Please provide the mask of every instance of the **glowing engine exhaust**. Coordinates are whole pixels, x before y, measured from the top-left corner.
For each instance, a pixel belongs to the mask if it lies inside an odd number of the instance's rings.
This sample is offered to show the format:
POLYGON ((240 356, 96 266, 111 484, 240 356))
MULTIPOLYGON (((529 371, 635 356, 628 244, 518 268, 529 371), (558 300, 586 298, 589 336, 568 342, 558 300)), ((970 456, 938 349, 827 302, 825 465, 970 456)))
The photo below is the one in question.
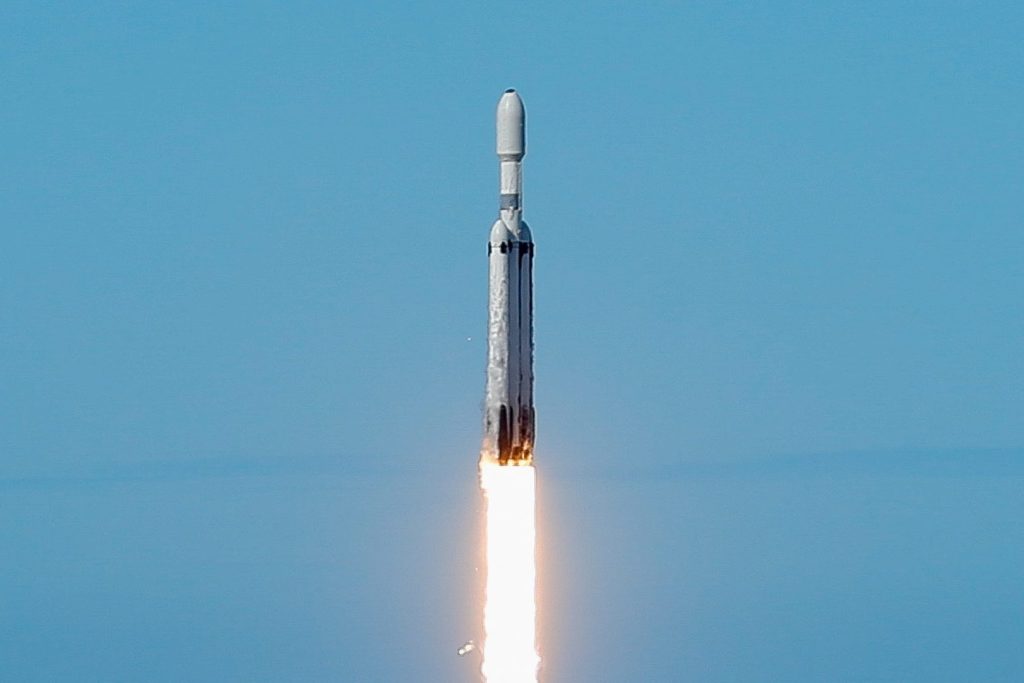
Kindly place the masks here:
POLYGON ((536 647, 535 567, 535 469, 531 466, 504 466, 492 463, 481 463, 480 478, 486 501, 486 556, 487 572, 484 617, 483 675, 488 683, 535 683, 540 660, 536 647))

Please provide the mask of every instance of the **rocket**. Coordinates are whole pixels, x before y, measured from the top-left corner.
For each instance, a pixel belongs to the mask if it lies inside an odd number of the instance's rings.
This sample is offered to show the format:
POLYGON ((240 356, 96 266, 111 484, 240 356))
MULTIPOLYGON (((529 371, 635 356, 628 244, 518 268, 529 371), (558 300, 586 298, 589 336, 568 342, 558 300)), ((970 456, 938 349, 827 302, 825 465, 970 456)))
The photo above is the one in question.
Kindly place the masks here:
POLYGON ((533 296, 532 269, 534 246, 529 228, 522 218, 522 161, 526 151, 525 130, 525 112, 522 100, 514 89, 508 89, 499 100, 496 119, 496 149, 499 159, 500 197, 498 218, 491 229, 488 245, 489 283, 488 349, 486 378, 483 456, 504 465, 528 465, 532 463, 535 413, 533 402, 533 296))

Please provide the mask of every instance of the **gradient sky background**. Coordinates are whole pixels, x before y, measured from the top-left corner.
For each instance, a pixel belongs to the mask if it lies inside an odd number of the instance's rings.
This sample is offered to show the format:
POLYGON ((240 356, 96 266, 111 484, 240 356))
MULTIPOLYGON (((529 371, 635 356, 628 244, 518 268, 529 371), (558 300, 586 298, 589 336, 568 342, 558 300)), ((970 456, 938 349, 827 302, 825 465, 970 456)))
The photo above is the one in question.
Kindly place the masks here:
POLYGON ((0 27, 0 222, 0 681, 476 681, 477 660, 454 652, 478 627, 479 504, 475 479, 485 352, 485 239, 498 202, 493 109, 504 87, 521 89, 530 115, 525 207, 538 244, 536 313, 541 535, 542 646, 548 682, 1024 681, 1024 114, 1024 12, 1014 3, 768 3, 450 3, 7 3, 0 27))

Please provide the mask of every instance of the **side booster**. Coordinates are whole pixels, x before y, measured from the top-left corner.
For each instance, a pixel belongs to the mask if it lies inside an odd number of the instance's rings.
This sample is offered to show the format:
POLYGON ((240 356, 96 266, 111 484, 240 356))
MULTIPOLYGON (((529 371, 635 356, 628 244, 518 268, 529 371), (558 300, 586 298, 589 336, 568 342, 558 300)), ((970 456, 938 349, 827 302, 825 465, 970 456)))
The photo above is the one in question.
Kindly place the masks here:
POLYGON ((530 231, 522 217, 522 160, 525 155, 525 112, 522 100, 511 88, 502 95, 497 108, 497 151, 500 161, 500 200, 499 217, 491 229, 488 247, 489 277, 488 363, 486 385, 484 455, 496 460, 502 465, 531 464, 534 438, 533 375, 533 314, 532 267, 534 248, 530 231))

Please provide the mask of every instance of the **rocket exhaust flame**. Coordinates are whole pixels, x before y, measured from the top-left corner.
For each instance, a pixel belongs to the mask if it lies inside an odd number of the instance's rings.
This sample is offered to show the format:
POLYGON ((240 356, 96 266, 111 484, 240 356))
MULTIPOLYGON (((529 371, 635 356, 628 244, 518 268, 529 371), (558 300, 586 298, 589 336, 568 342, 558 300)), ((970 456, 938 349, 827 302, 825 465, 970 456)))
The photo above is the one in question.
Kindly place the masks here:
POLYGON ((486 501, 486 575, 482 674, 488 683, 536 683, 540 661, 536 646, 535 557, 535 470, 532 464, 534 437, 533 376, 533 310, 532 267, 534 247, 530 231, 522 217, 522 160, 526 153, 525 110, 518 94, 510 89, 500 99, 497 110, 497 151, 500 161, 500 192, 499 215, 491 230, 488 246, 489 284, 488 353, 483 446, 480 461, 480 482, 486 501))
POLYGON ((540 658, 536 650, 535 559, 535 469, 531 466, 507 466, 481 461, 480 478, 486 501, 486 558, 487 570, 484 621, 485 640, 483 648, 482 673, 488 683, 536 683, 540 658))

